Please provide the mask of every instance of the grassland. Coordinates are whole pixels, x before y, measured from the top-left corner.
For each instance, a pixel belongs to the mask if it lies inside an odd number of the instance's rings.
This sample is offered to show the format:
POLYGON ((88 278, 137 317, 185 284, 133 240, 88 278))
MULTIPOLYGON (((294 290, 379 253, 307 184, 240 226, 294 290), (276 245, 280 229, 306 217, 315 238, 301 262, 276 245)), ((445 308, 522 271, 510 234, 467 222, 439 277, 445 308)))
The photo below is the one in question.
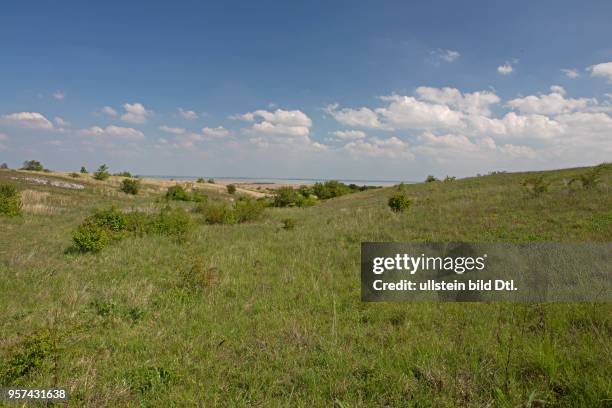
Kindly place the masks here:
MULTIPOLYGON (((237 225, 200 225, 182 242, 156 235, 123 239, 92 255, 70 252, 72 230, 95 208, 155 209, 164 187, 145 183, 142 193, 133 197, 117 191, 118 180, 104 182, 40 174, 35 177, 82 183, 86 188, 77 190, 27 182, 32 173, 0 171, 0 182, 15 182, 23 194, 24 216, 0 220, 0 371, 9 385, 33 387, 65 387, 70 395, 70 406, 360 406, 425 407, 608 406, 612 403, 611 306, 607 304, 362 303, 359 299, 359 254, 361 241, 435 242, 440 241, 516 242, 535 241, 612 241, 612 170, 607 167, 597 188, 587 189, 566 182, 589 169, 571 169, 540 173, 552 184, 547 192, 531 197, 520 183, 532 174, 499 174, 453 181, 417 184, 403 187, 413 203, 408 212, 394 214, 386 204, 395 187, 346 195, 308 208, 268 208, 262 221, 237 225), (283 229, 281 220, 295 218, 295 229, 283 229)), ((208 193, 214 200, 232 200, 221 188, 208 193)), ((189 209, 192 203, 173 203, 189 209)))

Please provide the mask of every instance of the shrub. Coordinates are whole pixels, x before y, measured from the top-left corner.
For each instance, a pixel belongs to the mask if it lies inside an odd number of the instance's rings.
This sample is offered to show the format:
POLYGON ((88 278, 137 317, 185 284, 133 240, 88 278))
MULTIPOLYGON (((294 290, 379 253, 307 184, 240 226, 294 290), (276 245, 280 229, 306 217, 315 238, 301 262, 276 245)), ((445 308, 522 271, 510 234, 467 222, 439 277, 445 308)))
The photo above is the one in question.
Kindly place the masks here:
POLYGON ((169 200, 184 201, 189 201, 190 197, 186 190, 180 185, 177 184, 177 185, 169 187, 167 190, 165 197, 169 200))
POLYGON ((140 180, 127 178, 123 180, 120 186, 120 191, 124 192, 124 193, 128 194, 137 195, 141 187, 140 180))
POLYGON ((215 184, 215 180, 211 178, 206 181, 211 184, 215 184))
POLYGON ((604 169, 604 165, 599 165, 594 167, 585 173, 578 176, 569 182, 572 183, 579 180, 581 184, 584 189, 590 189, 594 188, 598 185, 601 180, 601 173, 604 169))
POLYGON ((3 170, 9 169, 8 168, 8 167, 7 163, 3 163, 0 165, 0 169, 3 170))
POLYGON ((110 239, 108 231, 104 228, 92 222, 86 222, 78 226, 72 237, 75 248, 82 252, 98 252, 104 248, 109 243, 110 239))
POLYGON ((290 187, 281 187, 275 191, 275 194, 273 204, 276 207, 287 207, 296 206, 300 199, 301 195, 292 188, 290 187))
POLYGON ((106 164, 102 164, 98 169, 93 175, 94 179, 102 181, 107 179, 110 177, 110 173, 108 171, 108 167, 106 164))
POLYGON ((425 180, 426 183, 429 183, 438 181, 438 179, 432 175, 428 175, 425 180))
POLYGON ((70 177, 75 178, 80 178, 80 174, 75 172, 71 172, 73 173, 70 173, 70 177))
POLYGON ((185 210, 181 208, 176 208, 167 207, 163 208, 155 221, 154 226, 155 232, 165 235, 170 236, 183 237, 192 227, 191 219, 185 210))
POLYGON ((403 193, 399 192, 401 193, 396 193, 391 196, 388 201, 388 206, 395 212, 402 212, 406 210, 410 207, 411 203, 410 199, 403 193))
POLYGON ((230 194, 234 194, 236 191, 236 186, 234 184, 231 184, 227 185, 227 192, 230 194))
POLYGON ((103 210, 95 210, 92 216, 85 220, 89 221, 100 227, 104 228, 113 233, 119 233, 125 230, 127 225, 126 219, 126 215, 120 211, 113 207, 103 210))
POLYGON ((82 166, 80 170, 80 173, 84 174, 88 174, 88 172, 86 168, 84 167, 86 166, 82 166))
POLYGON ((351 189, 345 184, 335 180, 330 180, 323 183, 318 182, 313 185, 313 191, 316 196, 320 199, 327 199, 341 196, 350 193, 351 189))
POLYGON ((0 213, 11 217, 20 215, 22 206, 21 199, 16 187, 12 184, 0 184, 0 213))
POLYGON ((207 202, 208 198, 208 196, 200 191, 196 190, 193 190, 190 196, 190 200, 194 202, 199 202, 197 203, 203 202, 207 202))
POLYGON ((526 179, 522 182, 522 186, 526 189, 527 192, 533 196, 538 196, 548 191, 548 189, 550 182, 545 181, 543 175, 539 175, 531 177, 526 179))
POLYGON ((54 343, 50 335, 46 331, 35 335, 30 335, 16 345, 10 357, 4 359, 0 373, 0 384, 7 385, 12 385, 18 380, 34 371, 43 367, 51 361, 51 357, 56 351, 54 343))
POLYGON ((200 176, 197 180, 197 183, 205 183, 205 179, 201 177, 200 176))
POLYGON ((286 230, 292 230, 295 228, 296 224, 296 220, 292 218, 286 218, 281 221, 283 225, 282 228, 286 230))
POLYGON ((197 207, 198 212, 202 213, 204 217, 204 221, 208 224, 232 224, 236 223, 236 220, 234 212, 230 206, 224 203, 207 203, 197 207))
POLYGON ((234 205, 234 218, 236 222, 241 223, 258 220, 262 217, 264 210, 265 206, 263 202, 258 201, 250 199, 246 199, 237 201, 234 205))
POLYGON ((130 178, 133 177, 131 173, 128 171, 125 171, 121 172, 115 173, 112 175, 122 177, 126 177, 130 178))
POLYGON ((447 175, 444 180, 444 182, 451 182, 456 180, 456 177, 454 176, 449 176, 447 175))
POLYGON ((39 171, 44 171, 44 167, 39 161, 35 160, 26 160, 28 161, 24 161, 23 166, 20 170, 39 171))

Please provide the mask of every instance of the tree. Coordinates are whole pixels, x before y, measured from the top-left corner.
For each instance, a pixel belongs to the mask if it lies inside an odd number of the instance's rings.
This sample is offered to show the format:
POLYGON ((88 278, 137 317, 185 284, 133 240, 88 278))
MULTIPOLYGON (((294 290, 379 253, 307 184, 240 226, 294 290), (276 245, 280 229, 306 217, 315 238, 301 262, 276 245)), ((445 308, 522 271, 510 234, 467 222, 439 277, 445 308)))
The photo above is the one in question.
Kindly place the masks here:
POLYGON ((39 161, 35 160, 26 160, 28 161, 24 161, 23 166, 20 170, 39 171, 44 171, 44 167, 39 161))
POLYGON ((89 173, 88 172, 86 168, 84 167, 86 166, 82 166, 80 170, 80 173, 85 174, 89 173))
POLYGON ((227 192, 230 194, 234 194, 236 191, 236 186, 234 184, 231 184, 227 185, 227 192))
POLYGON ((8 169, 8 165, 6 163, 2 163, 0 166, 0 169, 8 169))
POLYGON ((110 174, 108 171, 108 167, 106 164, 102 164, 94 174, 94 178, 97 180, 105 180, 109 178, 110 174))

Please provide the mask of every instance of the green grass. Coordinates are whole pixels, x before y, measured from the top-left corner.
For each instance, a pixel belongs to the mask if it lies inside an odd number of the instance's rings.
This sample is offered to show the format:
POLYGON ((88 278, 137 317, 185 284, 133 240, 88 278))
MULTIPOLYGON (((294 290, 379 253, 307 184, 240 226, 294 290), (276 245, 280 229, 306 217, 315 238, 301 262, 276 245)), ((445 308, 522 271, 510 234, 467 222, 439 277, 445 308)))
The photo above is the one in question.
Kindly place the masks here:
MULTIPOLYGON (((503 174, 452 181, 416 184, 402 187, 412 204, 406 212, 393 213, 386 204, 396 188, 372 190, 332 199, 308 208, 267 208, 261 221, 232 225, 205 225, 196 212, 191 215, 199 224, 183 242, 159 235, 134 236, 112 243, 95 255, 70 252, 72 232, 94 208, 157 209, 161 195, 143 187, 144 194, 129 196, 88 180, 81 191, 34 185, 11 179, 24 173, 0 171, 0 181, 17 182, 20 189, 50 192, 48 204, 56 207, 52 215, 29 213, 25 202, 23 217, 0 219, 0 374, 10 375, 10 385, 34 387, 67 387, 71 406, 208 406, 442 406, 518 406, 534 400, 556 406, 606 406, 612 397, 610 342, 612 335, 611 307, 607 304, 558 304, 360 303, 359 258, 361 241, 433 242, 440 241, 516 242, 537 241, 610 241, 612 237, 612 170, 607 166, 596 189, 568 187, 567 182, 588 169, 572 169, 541 173, 550 184, 548 191, 533 198, 520 183, 536 173, 503 174), (284 229, 282 219, 295 219, 295 229, 284 229)), ((214 200, 231 200, 228 194, 218 193, 214 200)), ((171 203, 191 210, 195 203, 171 203)))

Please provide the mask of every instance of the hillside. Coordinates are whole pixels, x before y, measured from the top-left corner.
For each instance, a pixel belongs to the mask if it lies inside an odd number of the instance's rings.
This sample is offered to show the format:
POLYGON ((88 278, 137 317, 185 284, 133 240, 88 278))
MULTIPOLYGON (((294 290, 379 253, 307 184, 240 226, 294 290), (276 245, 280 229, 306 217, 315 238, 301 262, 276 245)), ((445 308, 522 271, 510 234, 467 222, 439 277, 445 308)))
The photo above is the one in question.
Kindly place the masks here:
MULTIPOLYGON (((117 191, 118 179, 107 182, 30 172, 0 171, 0 182, 15 183, 22 194, 24 216, 13 218, 0 217, 0 294, 0 375, 8 384, 66 387, 71 397, 70 406, 183 406, 199 401, 205 406, 431 406, 518 406, 535 400, 556 406, 601 406, 610 401, 612 362, 609 345, 612 334, 611 307, 607 304, 553 304, 361 303, 359 297, 359 254, 361 241, 434 242, 444 241, 513 242, 540 241, 612 241, 612 166, 606 165, 595 188, 587 189, 569 180, 591 171, 587 168, 539 172, 550 185, 541 195, 530 195, 521 183, 537 173, 502 173, 447 182, 421 183, 401 187, 413 202, 407 213, 390 212, 386 200, 398 187, 371 190, 335 198, 307 208, 266 208, 263 220, 235 225, 203 225, 197 213, 189 213, 197 226, 183 241, 156 235, 124 238, 93 254, 71 251, 73 231, 93 209, 111 207, 152 211, 164 204, 161 196, 167 187, 145 182, 141 195, 131 196, 117 191), (33 178, 80 184, 82 189, 32 182, 33 178), (295 229, 283 229, 281 219, 294 218, 295 229), (14 368, 25 361, 29 364, 25 371, 14 368)), ((210 200, 227 201, 235 199, 221 188, 211 187, 205 192, 210 200)), ((191 211, 194 203, 171 203, 191 211)))

